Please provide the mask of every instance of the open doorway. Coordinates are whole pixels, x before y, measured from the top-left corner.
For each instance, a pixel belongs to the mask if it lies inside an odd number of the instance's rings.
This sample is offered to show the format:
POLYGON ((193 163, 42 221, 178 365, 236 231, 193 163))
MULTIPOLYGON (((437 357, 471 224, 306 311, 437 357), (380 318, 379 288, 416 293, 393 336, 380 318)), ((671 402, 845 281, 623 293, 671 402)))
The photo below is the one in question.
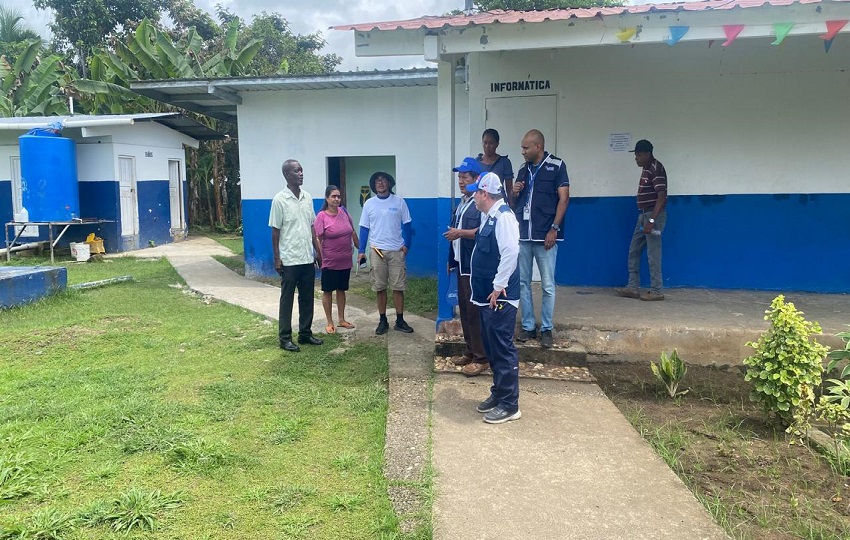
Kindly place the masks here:
MULTIPOLYGON (((358 227, 363 205, 368 198, 374 195, 369 188, 369 179, 374 172, 384 171, 396 178, 396 156, 340 156, 338 157, 327 157, 327 168, 328 174, 327 185, 335 185, 340 188, 343 204, 351 216, 356 228, 358 227)), ((318 197, 324 197, 324 193, 314 195, 318 197)))

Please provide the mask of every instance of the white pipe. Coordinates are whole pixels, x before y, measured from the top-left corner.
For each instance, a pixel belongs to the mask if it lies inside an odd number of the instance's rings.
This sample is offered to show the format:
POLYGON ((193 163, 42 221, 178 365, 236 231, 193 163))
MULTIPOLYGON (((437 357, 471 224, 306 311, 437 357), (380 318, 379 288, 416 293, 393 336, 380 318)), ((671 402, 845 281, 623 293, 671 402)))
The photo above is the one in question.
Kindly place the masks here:
MULTIPOLYGON (((23 244, 9 248, 8 252, 15 252, 20 251, 32 249, 38 249, 41 244, 48 244, 44 241, 42 242, 34 242, 23 244)), ((0 255, 5 255, 7 252, 6 248, 0 248, 0 255)))
MULTIPOLYGON (((67 128, 85 127, 133 125, 135 120, 131 118, 108 118, 106 119, 69 119, 61 122, 63 126, 67 128)), ((37 121, 10 123, 4 123, 0 122, 0 130, 27 130, 37 128, 45 128, 56 122, 54 118, 53 121, 37 121)))

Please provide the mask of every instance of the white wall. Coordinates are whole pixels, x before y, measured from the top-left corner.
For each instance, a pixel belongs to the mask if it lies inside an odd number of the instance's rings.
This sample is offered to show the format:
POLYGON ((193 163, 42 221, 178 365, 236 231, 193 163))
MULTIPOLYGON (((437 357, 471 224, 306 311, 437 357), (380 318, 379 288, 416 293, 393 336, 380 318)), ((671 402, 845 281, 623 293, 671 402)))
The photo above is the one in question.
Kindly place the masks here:
POLYGON ((152 151, 158 148, 182 148, 183 144, 193 147, 197 147, 197 141, 175 130, 154 122, 144 122, 138 121, 131 125, 105 126, 85 128, 85 134, 87 138, 102 136, 110 136, 114 142, 135 145, 143 146, 152 151))
MULTIPOLYGON (((436 196, 436 87, 426 87, 304 91, 242 92, 243 103, 239 108, 239 135, 240 163, 243 199, 271 199, 285 184, 281 171, 282 162, 290 158, 300 160, 305 172, 304 188, 315 198, 321 198, 327 182, 326 157, 331 156, 395 156, 398 193, 407 198, 430 198, 436 196)), ((459 107, 458 122, 464 131, 468 129, 467 100, 463 85, 458 85, 459 107)), ((462 157, 469 151, 466 140, 460 137, 457 153, 462 157)))
POLYGON ((5 181, 11 180, 11 157, 20 155, 18 144, 4 144, 0 141, 0 180, 5 181))
MULTIPOLYGON (((632 142, 647 137, 656 147, 655 156, 665 164, 671 177, 670 194, 713 194, 850 192, 847 174, 850 145, 850 42, 836 38, 828 55, 824 53, 823 41, 815 36, 788 37, 781 47, 770 46, 768 40, 738 40, 727 48, 700 42, 681 43, 671 47, 664 44, 476 54, 470 56, 470 145, 477 144, 484 123, 484 98, 557 93, 558 99, 558 155, 566 160, 572 181, 572 196, 634 195, 637 173, 632 154, 608 151, 607 144, 610 133, 632 133, 632 142), (550 79, 550 91, 490 93, 490 82, 550 79)), ((502 141, 501 148, 518 157, 519 141, 502 141)))
POLYGON ((117 181, 114 162, 113 153, 114 151, 113 146, 108 137, 102 137, 95 141, 81 143, 77 142, 77 161, 78 179, 81 181, 117 181))

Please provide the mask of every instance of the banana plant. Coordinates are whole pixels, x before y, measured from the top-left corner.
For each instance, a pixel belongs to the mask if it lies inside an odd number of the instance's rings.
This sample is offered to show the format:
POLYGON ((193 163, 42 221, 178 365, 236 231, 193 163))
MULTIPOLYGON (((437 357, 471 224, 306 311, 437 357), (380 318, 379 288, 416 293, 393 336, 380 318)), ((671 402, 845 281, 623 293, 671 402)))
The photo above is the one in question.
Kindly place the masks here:
POLYGON ((76 81, 74 87, 79 94, 88 96, 95 112, 123 113, 144 110, 150 112, 164 109, 163 105, 138 95, 129 90, 130 83, 137 80, 153 80, 226 77, 244 74, 248 66, 263 44, 261 40, 252 40, 240 49, 236 49, 239 26, 239 20, 232 21, 228 27, 223 49, 201 64, 204 42, 193 28, 188 31, 185 38, 176 42, 166 33, 156 28, 148 19, 143 19, 126 43, 116 42, 113 51, 101 48, 95 50, 90 59, 89 66, 90 78, 76 81))
POLYGON ((40 40, 30 40, 26 45, 12 66, 5 56, 0 56, 0 116, 6 117, 23 116, 52 115, 68 112, 65 94, 74 77, 73 70, 67 69, 58 55, 52 54, 43 57, 43 48, 40 40))

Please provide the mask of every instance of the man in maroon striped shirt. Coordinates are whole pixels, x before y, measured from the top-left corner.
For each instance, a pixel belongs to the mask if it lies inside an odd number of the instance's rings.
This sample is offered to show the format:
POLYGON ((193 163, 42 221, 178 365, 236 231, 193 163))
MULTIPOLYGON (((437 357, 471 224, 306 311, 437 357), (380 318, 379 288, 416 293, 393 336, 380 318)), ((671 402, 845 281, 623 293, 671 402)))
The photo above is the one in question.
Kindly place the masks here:
POLYGON ((637 193, 638 217, 629 248, 628 262, 629 280, 626 288, 616 289, 616 293, 621 296, 649 301, 657 301, 665 299, 662 290, 662 250, 661 235, 666 223, 667 177, 665 168, 653 155, 653 145, 647 140, 639 140, 632 151, 635 155, 635 162, 642 170, 637 193), (639 291, 640 279, 639 273, 641 255, 645 246, 650 273, 650 290, 644 293, 639 291))

